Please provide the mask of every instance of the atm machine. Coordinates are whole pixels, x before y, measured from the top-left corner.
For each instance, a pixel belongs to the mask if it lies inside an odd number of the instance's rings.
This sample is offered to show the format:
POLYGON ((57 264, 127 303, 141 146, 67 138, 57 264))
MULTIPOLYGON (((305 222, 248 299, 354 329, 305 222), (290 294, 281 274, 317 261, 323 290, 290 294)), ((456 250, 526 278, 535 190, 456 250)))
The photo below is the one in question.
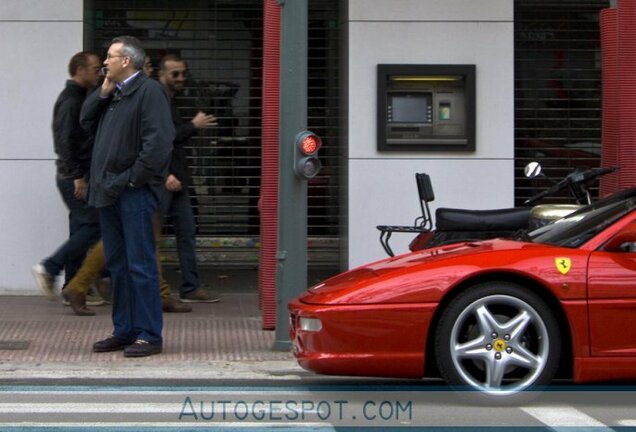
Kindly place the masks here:
POLYGON ((378 73, 378 134, 377 151, 475 151, 475 65, 400 65, 380 64, 377 69, 378 73))

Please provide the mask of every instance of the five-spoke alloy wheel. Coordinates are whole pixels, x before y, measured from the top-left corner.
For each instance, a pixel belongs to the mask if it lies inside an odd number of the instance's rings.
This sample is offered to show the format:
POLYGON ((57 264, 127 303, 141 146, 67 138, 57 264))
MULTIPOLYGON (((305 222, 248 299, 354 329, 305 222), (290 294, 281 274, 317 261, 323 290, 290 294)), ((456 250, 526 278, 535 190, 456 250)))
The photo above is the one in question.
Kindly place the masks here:
POLYGON ((481 283, 464 291, 451 302, 441 316, 435 339, 435 351, 438 366, 443 377, 451 385, 478 395, 487 400, 511 400, 525 390, 549 383, 556 373, 561 353, 560 330, 552 312, 546 303, 535 293, 518 285, 505 282, 481 283))

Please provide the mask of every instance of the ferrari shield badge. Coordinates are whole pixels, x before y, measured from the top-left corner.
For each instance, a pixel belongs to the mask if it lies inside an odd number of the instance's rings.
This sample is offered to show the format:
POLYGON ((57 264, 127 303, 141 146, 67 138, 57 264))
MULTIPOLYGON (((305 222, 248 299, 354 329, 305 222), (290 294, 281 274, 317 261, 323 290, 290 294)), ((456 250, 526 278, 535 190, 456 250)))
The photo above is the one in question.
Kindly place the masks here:
POLYGON ((561 274, 565 275, 570 271, 571 267, 571 262, 570 258, 561 257, 557 257, 556 259, 555 257, 555 264, 558 270, 561 274))

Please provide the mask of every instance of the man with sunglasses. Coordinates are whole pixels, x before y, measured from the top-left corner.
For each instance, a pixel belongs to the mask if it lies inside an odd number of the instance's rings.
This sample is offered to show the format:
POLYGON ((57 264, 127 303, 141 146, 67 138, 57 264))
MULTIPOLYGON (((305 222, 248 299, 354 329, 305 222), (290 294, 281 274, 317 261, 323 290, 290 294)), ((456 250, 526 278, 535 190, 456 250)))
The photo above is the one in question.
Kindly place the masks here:
POLYGON ((219 298, 210 294, 200 286, 195 253, 195 241, 196 227, 188 188, 190 179, 185 153, 185 148, 197 129, 210 128, 217 125, 217 118, 213 115, 204 113, 200 111, 189 121, 185 121, 180 117, 174 102, 175 93, 183 89, 186 80, 187 70, 185 61, 176 55, 170 54, 163 57, 159 65, 158 72, 159 80, 171 98, 171 113, 176 132, 176 136, 173 143, 174 147, 168 175, 165 185, 168 193, 164 195, 161 205, 161 212, 172 220, 175 232, 180 268, 182 276, 182 283, 179 289, 180 298, 182 302, 218 302, 219 298))
POLYGON ((81 265, 88 250, 100 237, 99 219, 96 211, 86 203, 87 185, 93 142, 92 136, 83 130, 80 125, 80 110, 89 90, 97 87, 100 77, 100 59, 96 54, 84 51, 76 54, 71 58, 68 68, 70 77, 54 105, 52 126, 54 146, 57 156, 56 165, 57 169, 56 182, 63 200, 69 211, 69 238, 52 255, 33 267, 32 271, 39 286, 45 294, 53 299, 57 296, 54 291, 55 278, 64 268, 67 283, 71 280, 81 265))
POLYGON ((140 357, 161 353, 163 344, 162 332, 163 322, 153 227, 153 217, 161 196, 165 192, 164 182, 170 160, 175 132, 171 119, 169 99, 159 84, 142 73, 145 52, 136 37, 122 36, 112 40, 104 64, 108 69, 102 86, 85 100, 81 113, 81 123, 87 130, 95 132, 95 142, 92 154, 89 203, 98 208, 107 266, 111 276, 113 309, 112 313, 113 329, 112 335, 93 344, 93 352, 105 352, 123 350, 126 357, 140 357))

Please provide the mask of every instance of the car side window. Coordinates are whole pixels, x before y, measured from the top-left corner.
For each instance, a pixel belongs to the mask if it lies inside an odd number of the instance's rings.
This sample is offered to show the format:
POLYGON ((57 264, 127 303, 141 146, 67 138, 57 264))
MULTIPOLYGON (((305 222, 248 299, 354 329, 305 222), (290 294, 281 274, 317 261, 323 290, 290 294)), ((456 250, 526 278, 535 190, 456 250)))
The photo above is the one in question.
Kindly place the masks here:
POLYGON ((632 253, 636 252, 636 222, 632 222, 626 226, 619 232, 617 233, 604 244, 603 249, 604 250, 609 252, 632 253))

